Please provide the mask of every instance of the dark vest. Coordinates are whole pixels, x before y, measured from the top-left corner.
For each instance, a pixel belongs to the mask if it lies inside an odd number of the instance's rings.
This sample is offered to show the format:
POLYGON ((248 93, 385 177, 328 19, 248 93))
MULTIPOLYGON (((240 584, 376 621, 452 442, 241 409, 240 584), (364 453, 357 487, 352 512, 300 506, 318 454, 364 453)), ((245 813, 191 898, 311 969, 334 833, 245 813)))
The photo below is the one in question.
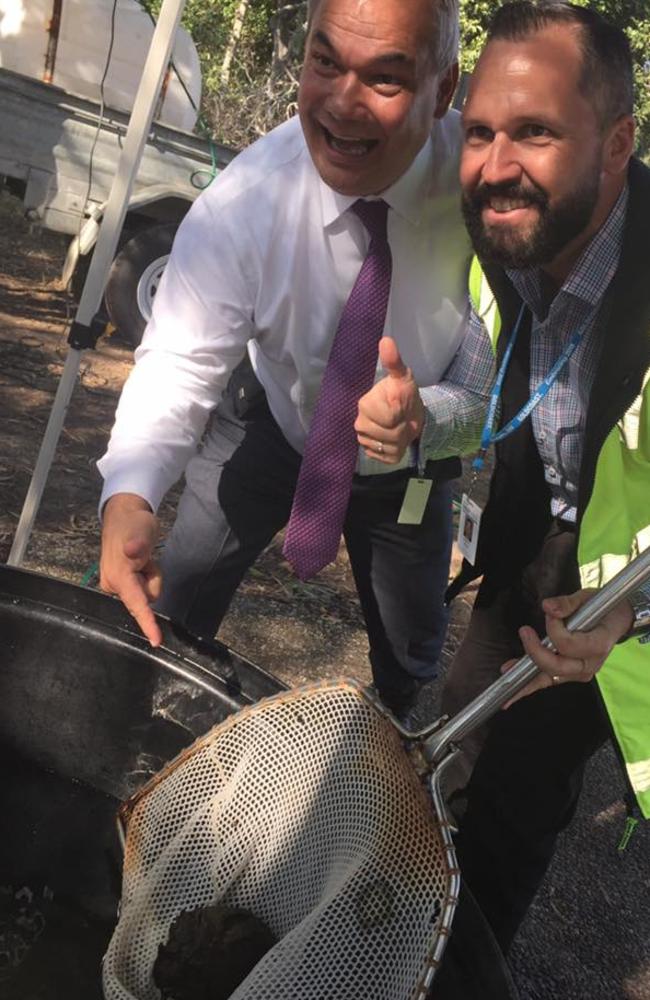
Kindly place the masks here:
MULTIPOLYGON (((608 318, 588 408, 579 481, 577 531, 592 490, 598 454, 607 434, 641 390, 642 378, 650 362, 650 270, 647 247, 650 228, 650 170, 634 159, 629 167, 629 198, 619 267, 605 295, 599 314, 608 318)), ((484 574, 476 604, 488 605, 502 588, 519 585, 524 570, 537 556, 551 526, 550 497, 529 419, 516 431, 497 445, 489 498, 482 518, 476 566, 464 563, 461 573, 448 590, 450 599, 470 580, 484 574)), ((499 427, 505 425, 529 398, 531 313, 526 314, 503 386, 499 427)), ((496 297, 502 321, 502 330, 497 346, 497 357, 500 362, 521 306, 520 297, 503 269, 481 260, 485 274, 496 297)), ((578 588, 577 562, 572 560, 558 584, 565 593, 578 588)))

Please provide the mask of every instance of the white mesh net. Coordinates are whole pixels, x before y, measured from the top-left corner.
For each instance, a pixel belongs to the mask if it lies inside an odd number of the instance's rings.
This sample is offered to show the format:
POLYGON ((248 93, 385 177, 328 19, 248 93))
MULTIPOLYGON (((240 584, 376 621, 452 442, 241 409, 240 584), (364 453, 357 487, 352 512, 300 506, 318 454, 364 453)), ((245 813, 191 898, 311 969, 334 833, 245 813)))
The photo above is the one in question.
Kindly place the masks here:
POLYGON ((159 1000, 151 973, 160 943, 166 940, 170 924, 181 911, 220 902, 249 910, 268 925, 279 942, 262 958, 232 996, 236 1000, 413 1000, 421 996, 450 892, 447 856, 431 802, 392 724, 354 684, 316 685, 276 696, 231 716, 173 761, 139 794, 128 824, 120 918, 104 961, 104 989, 107 1000, 159 1000))

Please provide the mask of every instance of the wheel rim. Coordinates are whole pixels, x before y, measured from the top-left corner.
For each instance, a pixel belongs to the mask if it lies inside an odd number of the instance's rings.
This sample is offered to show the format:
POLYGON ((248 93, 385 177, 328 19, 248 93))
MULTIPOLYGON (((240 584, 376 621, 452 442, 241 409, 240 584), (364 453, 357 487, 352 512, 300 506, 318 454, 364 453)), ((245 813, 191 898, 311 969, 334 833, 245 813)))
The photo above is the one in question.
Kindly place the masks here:
POLYGON ((166 254, 153 261, 148 266, 143 272, 138 282, 137 289, 137 302, 138 308, 146 323, 150 320, 152 312, 153 304, 158 287, 170 255, 166 254))

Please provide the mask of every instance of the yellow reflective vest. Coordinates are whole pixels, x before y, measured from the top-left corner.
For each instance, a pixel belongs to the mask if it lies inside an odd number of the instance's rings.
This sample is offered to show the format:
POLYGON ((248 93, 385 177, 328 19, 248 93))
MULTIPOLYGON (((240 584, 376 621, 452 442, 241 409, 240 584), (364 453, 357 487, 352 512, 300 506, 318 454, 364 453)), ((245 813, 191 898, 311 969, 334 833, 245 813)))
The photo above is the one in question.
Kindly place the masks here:
MULTIPOLYGON (((598 454, 593 485, 580 522, 577 553, 581 580, 584 587, 600 587, 650 544, 650 364, 642 377, 641 390, 607 434, 598 454)), ((630 783, 644 818, 650 818, 650 643, 641 643, 638 638, 631 638, 616 646, 597 675, 597 680, 625 765, 630 783)), ((486 325, 495 352, 501 328, 500 313, 496 299, 476 257, 471 266, 469 284, 472 303, 486 325)), ((650 342, 650 308, 647 337, 650 342)))

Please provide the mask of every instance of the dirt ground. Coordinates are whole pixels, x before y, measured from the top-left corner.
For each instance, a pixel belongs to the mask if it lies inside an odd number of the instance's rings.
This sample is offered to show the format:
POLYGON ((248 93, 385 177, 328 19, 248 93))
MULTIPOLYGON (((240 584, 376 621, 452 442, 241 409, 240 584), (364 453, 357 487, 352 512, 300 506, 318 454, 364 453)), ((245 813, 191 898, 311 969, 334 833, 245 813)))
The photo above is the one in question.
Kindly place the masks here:
MULTIPOLYGON (((18 203, 5 193, 0 200, 0 258, 3 262, 0 283, 0 411, 3 421, 3 445, 0 457, 0 561, 6 561, 68 350, 65 330, 73 304, 58 283, 66 242, 64 237, 31 227, 20 215, 18 203)), ((308 584, 298 582, 281 556, 281 538, 273 544, 247 576, 220 631, 220 638, 291 684, 317 676, 347 674, 367 680, 366 639, 349 565, 343 544, 336 562, 308 584)), ((75 582, 95 582, 92 571, 98 555, 97 504, 101 481, 94 464, 104 451, 119 393, 132 363, 132 350, 109 334, 100 338, 95 351, 84 352, 76 385, 23 566, 75 582)), ((471 596, 459 602, 450 638, 457 640, 471 605, 471 596)), ((161 511, 164 526, 170 526, 178 493, 175 489, 161 511)))
MULTIPOLYGON (((650 877, 647 863, 650 841, 647 827, 640 830, 626 855, 617 855, 616 844, 623 820, 622 786, 610 751, 603 751, 591 764, 579 815, 561 842, 554 865, 514 948, 510 963, 523 1000, 650 1000, 650 909, 647 905, 650 877)), ((68 350, 66 327, 72 305, 57 281, 66 247, 65 239, 32 227, 22 219, 18 202, 0 193, 0 414, 3 432, 0 453, 0 561, 6 561, 68 350)), ((345 552, 310 585, 297 582, 282 559, 280 542, 272 545, 244 581, 219 635, 223 640, 291 685, 315 677, 349 675, 368 681, 365 634, 345 552)), ((25 568, 92 586, 98 550, 97 503, 100 485, 95 463, 104 450, 119 392, 131 365, 131 350, 111 336, 102 336, 95 350, 83 354, 79 375, 24 563, 25 568)), ((443 674, 464 631, 474 595, 471 590, 456 601, 442 664, 443 674)), ((163 524, 170 525, 176 497, 173 493, 162 510, 163 524)), ((438 687, 431 686, 429 716, 436 719, 438 687)))

